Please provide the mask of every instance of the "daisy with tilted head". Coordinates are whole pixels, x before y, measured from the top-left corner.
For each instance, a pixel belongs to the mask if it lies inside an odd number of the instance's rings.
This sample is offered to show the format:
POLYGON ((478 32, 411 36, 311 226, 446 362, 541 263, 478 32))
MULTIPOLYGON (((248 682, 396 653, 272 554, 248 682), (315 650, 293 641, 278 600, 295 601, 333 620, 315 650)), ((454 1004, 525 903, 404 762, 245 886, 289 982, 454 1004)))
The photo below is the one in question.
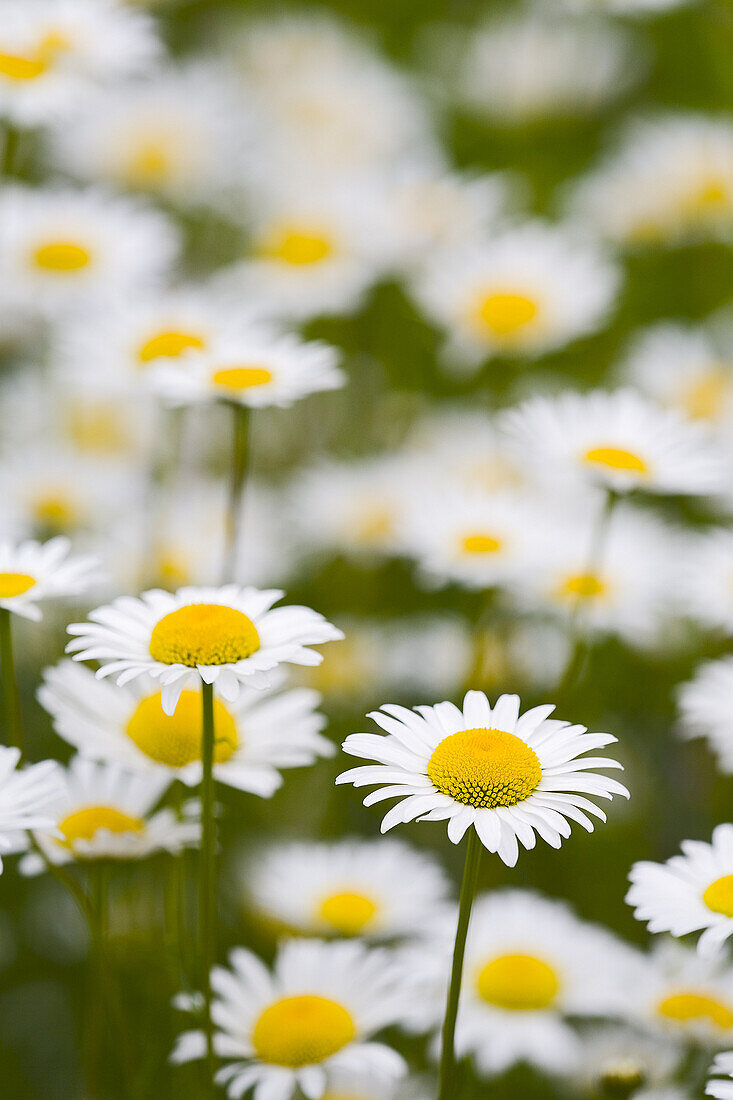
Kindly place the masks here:
POLYGON ((61 769, 56 762, 50 760, 20 768, 20 750, 16 748, 0 747, 0 874, 3 868, 2 853, 15 851, 25 843, 22 837, 23 831, 39 829, 53 830, 56 821, 55 809, 64 787, 61 769))
POLYGON ((690 617, 707 629, 713 629, 727 636, 733 634, 733 530, 721 527, 714 527, 700 533, 689 533, 680 571, 680 592, 681 606, 690 617))
POLYGON ((679 731, 683 737, 689 739, 704 738, 715 755, 718 769, 725 775, 733 774, 733 657, 726 657, 706 662, 698 666, 692 679, 678 689, 678 700, 680 716, 679 731))
POLYGON ((722 1100, 733 1100, 733 1052, 726 1052, 717 1055, 711 1068, 711 1075, 706 1088, 706 1095, 722 1100))
POLYGON ((602 1025, 598 1022, 592 1029, 583 1031, 579 1061, 570 1079, 583 1096, 615 1098, 619 1100, 641 1097, 662 1099, 671 1080, 675 1077, 683 1058, 684 1048, 666 1038, 618 1023, 602 1025))
POLYGON ((295 842, 266 849, 253 861, 249 859, 242 863, 240 879, 242 898, 264 919, 299 935, 341 937, 361 936, 383 939, 410 937, 426 929, 448 905, 451 887, 444 872, 430 856, 396 840, 344 840, 331 843, 295 842))
POLYGON ((695 950, 674 941, 665 941, 653 951, 636 982, 628 986, 628 1018, 676 1041, 720 1048, 730 1045, 733 1038, 733 971, 722 954, 705 957, 695 950))
POLYGON ((488 239, 434 255, 413 283, 415 298, 428 317, 449 333, 449 349, 458 359, 473 365, 493 356, 539 357, 601 328, 613 303, 619 283, 619 271, 597 246, 570 229, 533 222, 511 228, 488 239))
POLYGON ((53 829, 34 828, 33 834, 37 851, 26 853, 21 862, 21 873, 32 875, 40 873, 47 863, 59 865, 71 862, 106 859, 121 860, 137 860, 162 851, 177 853, 186 847, 198 845, 201 830, 195 820, 179 819, 171 808, 154 811, 170 781, 170 776, 136 774, 113 764, 96 763, 76 756, 65 770, 63 787, 54 809, 53 829))
POLYGON ((517 456, 523 458, 538 480, 557 486, 573 482, 589 484, 616 494, 637 490, 659 494, 703 495, 721 492, 726 482, 726 464, 724 456, 703 426, 685 419, 673 410, 661 408, 630 388, 610 392, 598 390, 583 393, 566 391, 555 397, 535 397, 501 415, 499 424, 513 442, 517 456))
POLYGON ((69 557, 71 544, 67 538, 57 537, 44 543, 28 540, 15 545, 8 542, 0 543, 0 609, 39 622, 43 615, 36 603, 49 598, 61 598, 78 595, 86 591, 98 577, 98 560, 90 556, 69 557))
MULTIPOLYGON (((409 1008, 413 990, 396 964, 394 956, 385 949, 368 948, 358 942, 331 943, 314 940, 290 940, 280 946, 271 972, 250 951, 240 948, 230 952, 231 970, 216 967, 211 978, 216 994, 214 1011, 216 1021, 215 1050, 227 1063, 215 1077, 233 1100, 251 1088, 269 1100, 289 1100, 299 1090, 312 1100, 333 1094, 333 1083, 348 1072, 368 1074, 377 1087, 398 1080, 407 1070, 401 1055, 371 1036, 404 1018, 409 1008)), ((182 1033, 171 1057, 176 1064, 204 1057, 203 1032, 182 1033)))

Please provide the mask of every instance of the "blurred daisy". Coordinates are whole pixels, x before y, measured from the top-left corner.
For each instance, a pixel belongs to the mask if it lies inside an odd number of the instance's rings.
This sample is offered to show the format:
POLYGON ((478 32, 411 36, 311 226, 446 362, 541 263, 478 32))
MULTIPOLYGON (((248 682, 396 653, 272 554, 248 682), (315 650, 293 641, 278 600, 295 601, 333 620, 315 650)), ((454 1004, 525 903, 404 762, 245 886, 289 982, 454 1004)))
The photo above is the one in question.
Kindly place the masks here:
POLYGON ((731 1100, 733 1096, 733 1052, 728 1052, 717 1055, 711 1068, 711 1075, 706 1088, 706 1095, 714 1097, 720 1100, 731 1100))
POLYGON ((719 630, 728 635, 733 632, 733 542, 733 531, 721 527, 689 535, 681 565, 681 589, 680 594, 683 607, 692 618, 707 628, 719 630))
POLYGON ((331 936, 362 936, 385 938, 413 936, 434 919, 450 897, 450 885, 444 873, 431 857, 395 840, 378 841, 344 840, 333 843, 297 842, 266 849, 256 861, 249 860, 243 866, 240 882, 248 901, 263 917, 302 935, 331 936))
POLYGON ((585 393, 567 391, 554 398, 535 397, 501 416, 500 424, 513 440, 516 450, 540 478, 564 485, 571 478, 619 493, 639 489, 653 493, 704 494, 719 492, 726 481, 725 459, 701 425, 688 421, 672 410, 660 408, 633 390, 622 389, 611 392, 598 390, 585 393))
POLYGON ((434 256, 413 285, 416 299, 429 318, 449 331, 451 347, 459 357, 474 363, 496 355, 540 356, 601 328, 613 303, 619 281, 618 269, 593 245, 577 237, 570 229, 532 222, 507 230, 485 241, 434 256))
POLYGON ((627 903, 634 907, 634 915, 638 920, 646 921, 650 932, 670 932, 677 938, 702 929, 697 948, 703 956, 715 955, 733 932, 733 825, 723 824, 714 829, 711 843, 687 840, 681 843, 682 855, 672 857, 664 864, 643 861, 634 864, 629 876, 631 885, 626 897, 627 903))
POLYGON ((725 774, 733 774, 733 656, 717 660, 704 662, 697 669, 692 679, 680 687, 678 694, 680 717, 680 731, 684 737, 691 739, 703 737, 716 756, 718 768, 725 774))
POLYGON ((642 1018, 646 1025, 675 1039, 722 1047, 730 1044, 733 1034, 733 972, 722 960, 722 956, 706 958, 694 950, 672 941, 663 944, 653 952, 645 975, 629 988, 631 1012, 642 1018))
MULTIPOLYGON (((55 731, 87 758, 117 764, 129 769, 180 779, 189 786, 197 786, 201 780, 202 707, 200 690, 184 689, 172 717, 163 713, 160 692, 153 680, 141 681, 121 688, 97 679, 92 671, 67 660, 47 670, 37 698, 53 718, 55 731)), ((319 756, 333 755, 333 745, 318 732, 326 725, 325 718, 315 710, 321 700, 315 692, 304 689, 275 692, 244 690, 234 704, 226 704, 217 698, 214 702, 216 737, 213 777, 221 783, 268 798, 283 783, 278 768, 309 765, 319 756)))
POLYGON ((33 189, 18 186, 5 189, 0 201, 0 274, 14 289, 15 295, 35 310, 43 312, 64 310, 107 294, 116 296, 140 289, 165 275, 175 258, 178 245, 176 231, 164 215, 128 197, 115 197, 95 190, 33 189))
POLYGON ((19 749, 0 746, 0 874, 3 868, 2 851, 16 851, 20 842, 19 834, 24 830, 39 829, 53 829, 55 822, 55 806, 63 790, 63 780, 60 766, 54 761, 48 760, 22 768, 18 767, 21 753, 19 749))
POLYGON ((71 545, 67 538, 57 537, 44 543, 28 540, 15 545, 8 542, 0 542, 0 607, 25 618, 40 622, 42 615, 36 602, 55 597, 67 597, 85 592, 98 578, 97 559, 90 556, 68 557, 71 545))
POLYGON ((482 691, 467 692, 462 711, 449 701, 415 711, 391 704, 369 715, 387 734, 352 733, 342 746, 348 754, 378 762, 342 773, 336 781, 357 786, 386 784, 363 800, 367 806, 392 797, 400 800, 383 818, 381 832, 411 820, 448 820, 448 839, 457 844, 472 824, 484 846, 511 867, 518 861, 518 840, 528 850, 536 845, 535 831, 554 848, 571 832, 570 818, 592 832, 593 824, 587 813, 605 820, 605 815, 586 795, 611 799, 615 793, 628 798, 628 791, 616 781, 588 769, 622 767, 614 759, 594 757, 582 759, 584 753, 616 741, 608 734, 588 734, 585 727, 548 718, 555 706, 537 706, 519 717, 519 696, 501 695, 493 709, 482 691))
MULTIPOLYGON (((113 764, 101 764, 75 756, 65 771, 65 785, 55 807, 54 833, 34 829, 34 838, 45 859, 54 864, 63 864, 76 860, 109 859, 140 859, 161 851, 177 853, 186 847, 198 845, 199 825, 194 820, 178 819, 172 809, 153 810, 171 781, 168 775, 145 775, 128 772, 113 764)), ((30 876, 44 871, 44 859, 37 852, 29 852, 20 863, 21 872, 30 876)))
POLYGON ((603 1027, 599 1026, 583 1033, 580 1062, 572 1078, 583 1090, 583 1094, 613 1097, 664 1096, 662 1092, 657 1093, 676 1073, 682 1058, 682 1049, 668 1040, 631 1028, 627 1025, 615 1024, 603 1027))
POLYGON ((162 683, 161 703, 166 715, 173 715, 183 689, 193 680, 215 685, 226 701, 235 703, 244 684, 254 687, 270 686, 266 674, 283 662, 318 665, 323 655, 307 647, 343 637, 341 632, 313 610, 295 605, 271 609, 283 592, 228 585, 220 588, 183 587, 173 594, 160 590, 145 591, 140 598, 122 597, 90 613, 88 622, 71 624, 68 630, 74 637, 67 647, 76 660, 93 660, 101 662, 97 677, 113 676, 120 686, 147 674, 162 683))
POLYGON ((425 483, 432 486, 443 485, 447 490, 489 494, 523 488, 527 485, 527 470, 507 443, 506 438, 497 431, 492 419, 483 412, 466 407, 450 407, 420 420, 408 438, 405 451, 426 474, 425 483))
POLYGON ((713 237, 729 239, 733 230, 733 125, 728 118, 690 114, 637 120, 628 128, 616 151, 588 176, 576 184, 570 196, 570 211, 611 239, 625 244, 652 245, 713 237))
MULTIPOLYGON (((370 1074, 377 1086, 397 1080, 406 1071, 403 1059, 393 1050, 370 1036, 401 1019, 411 995, 390 954, 383 949, 368 949, 359 942, 330 943, 311 940, 287 941, 278 951, 272 973, 250 952, 241 948, 230 952, 231 971, 216 967, 211 974, 215 998, 212 1015, 218 1028, 214 1040, 216 1053, 228 1063, 216 1076, 232 1098, 240 1097, 250 1088, 275 1100, 289 1100, 299 1088, 307 1097, 317 1100, 329 1092, 334 1076, 349 1072, 370 1074)), ((171 1058, 176 1064, 204 1057, 205 1039, 202 1031, 182 1033, 171 1058)))
POLYGON ((217 400, 258 408, 271 406, 288 407, 295 401, 312 393, 340 388, 347 378, 337 366, 339 352, 323 342, 306 342, 293 335, 279 335, 260 330, 251 330, 218 342, 208 351, 190 351, 171 361, 162 363, 148 372, 146 380, 170 405, 179 406, 217 400))

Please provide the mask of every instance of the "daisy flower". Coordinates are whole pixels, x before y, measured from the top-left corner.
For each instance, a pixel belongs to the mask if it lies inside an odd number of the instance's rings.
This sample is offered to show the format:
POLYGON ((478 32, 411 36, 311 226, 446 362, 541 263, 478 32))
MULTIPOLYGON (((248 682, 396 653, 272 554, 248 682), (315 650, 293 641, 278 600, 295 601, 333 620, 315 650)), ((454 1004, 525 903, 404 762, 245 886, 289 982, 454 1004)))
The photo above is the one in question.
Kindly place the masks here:
POLYGON ((583 758, 583 753, 617 741, 609 734, 588 734, 585 727, 549 718, 554 705, 536 707, 519 716, 519 696, 502 695, 493 708, 482 691, 468 691, 462 709, 449 702, 411 710, 390 704, 369 715, 387 734, 356 733, 349 736, 342 747, 348 754, 378 762, 342 773, 335 782, 358 786, 384 784, 364 800, 367 806, 395 796, 400 801, 383 817, 382 832, 412 820, 448 820, 448 838, 456 845, 472 825, 484 847, 497 854, 509 867, 517 863, 520 841, 527 850, 536 845, 535 833, 556 849, 571 832, 570 819, 592 832, 593 824, 588 813, 605 821, 605 814, 586 795, 610 799, 616 794, 629 797, 622 784, 588 769, 622 767, 613 759, 598 757, 583 758))
POLYGON ((733 1034, 733 972, 720 956, 704 957, 694 950, 672 941, 661 944, 652 954, 645 972, 629 989, 629 1013, 657 1032, 683 1042, 693 1042, 720 1048, 730 1044, 733 1034))
POLYGON ((592 1031, 584 1031, 580 1061, 573 1076, 574 1082, 581 1086, 584 1095, 632 1097, 663 1095, 657 1091, 673 1078, 682 1061, 682 1049, 667 1039, 619 1024, 603 1026, 596 1025, 592 1031))
POLYGON ((706 628, 721 631, 728 637, 733 631, 733 531, 723 527, 689 535, 681 567, 681 601, 684 608, 692 618, 706 628))
MULTIPOLYGON (((67 660, 46 671, 37 698, 52 717, 56 732, 87 758, 117 764, 127 769, 181 779, 186 785, 197 786, 201 780, 202 707, 200 690, 184 689, 173 716, 166 716, 161 707, 161 691, 153 680, 144 680, 118 687, 97 679, 92 671, 67 660)), ((215 699, 216 744, 213 770, 216 781, 267 798, 283 783, 278 768, 310 765, 317 757, 333 755, 333 745, 319 733, 327 723, 316 710, 320 700, 317 693, 304 689, 265 692, 245 688, 234 704, 215 699)))
POLYGON ((629 876, 631 885, 626 897, 627 903, 634 907, 634 915, 638 920, 645 921, 652 933, 667 932, 678 937, 702 930, 698 943, 698 949, 702 955, 714 955, 733 933, 733 825, 723 823, 714 829, 711 843, 687 840, 682 842, 682 855, 672 857, 664 864, 643 861, 634 864, 629 876))
POLYGON ((725 657, 721 659, 705 662, 698 667, 693 678, 681 686, 678 692, 681 735, 687 739, 705 738, 716 757, 718 768, 725 774, 733 774, 733 657, 725 657))
POLYGON ((0 274, 12 287, 16 297, 36 311, 56 313, 108 294, 114 296, 135 291, 162 278, 175 260, 178 247, 177 233, 164 215, 129 197, 116 197, 96 190, 37 189, 16 186, 6 188, 0 199, 0 274))
POLYGON ((447 877, 432 858, 396 840, 376 841, 345 840, 332 843, 296 842, 267 849, 254 862, 247 860, 240 877, 242 894, 262 917, 301 935, 388 938, 412 936, 426 927, 447 904, 451 891, 447 877))
MULTIPOLYGON (((170 782, 169 775, 145 775, 127 771, 114 764, 97 763, 78 756, 73 758, 65 771, 63 789, 56 804, 53 833, 42 829, 34 829, 35 840, 47 860, 57 865, 79 860, 112 859, 118 860, 141 859, 158 852, 166 851, 176 854, 186 847, 198 845, 201 828, 195 820, 180 820, 170 808, 153 811, 170 782)), ((42 872, 45 865, 40 853, 30 852, 21 860, 20 871, 31 876, 42 872)))
POLYGON ((553 398, 535 397, 501 415, 500 424, 513 441, 518 455, 523 456, 538 478, 565 486, 568 478, 619 493, 636 489, 663 494, 708 494, 721 491, 726 481, 726 465, 724 457, 702 425, 683 419, 676 411, 660 408, 633 390, 622 389, 611 392, 597 390, 586 393, 567 391, 553 398))
POLYGON ((717 1055, 711 1068, 711 1075, 706 1088, 706 1095, 714 1097, 720 1100, 731 1100, 733 1096, 733 1052, 726 1052, 717 1055))
POLYGON ((534 357, 546 354, 601 328, 613 304, 620 279, 618 269, 593 245, 566 228, 531 222, 505 231, 484 241, 436 254, 413 283, 415 298, 428 317, 449 332, 451 349, 459 359, 476 364, 489 357, 505 355, 534 357))
POLYGON ((149 371, 146 378, 152 389, 174 407, 218 400, 259 408, 271 406, 288 407, 295 401, 312 393, 340 388, 347 378, 337 366, 338 356, 336 349, 322 342, 304 341, 294 335, 281 335, 259 330, 251 330, 218 342, 208 351, 190 351, 169 362, 164 362, 149 371))
POLYGON ((120 686, 147 674, 160 682, 162 707, 167 715, 173 715, 183 689, 193 681, 216 685, 226 702, 236 702, 243 684, 265 688, 270 682, 266 674, 284 662, 309 665, 319 664, 324 657, 307 647, 342 638, 343 633, 310 608, 295 606, 272 608, 283 592, 228 585, 220 588, 184 587, 173 593, 152 589, 138 598, 122 597, 89 613, 89 622, 71 624, 67 630, 74 636, 66 648, 76 659, 101 661, 97 677, 114 676, 120 686))
POLYGON ((527 470, 487 414, 467 406, 451 408, 429 416, 418 422, 408 438, 405 450, 426 473, 424 480, 426 485, 440 485, 450 492, 456 491, 489 494, 512 491, 527 487, 527 470))
MULTIPOLYGON (((214 1040, 216 1053, 228 1063, 216 1076, 232 1098, 240 1097, 250 1088, 272 1100, 290 1100, 298 1088, 312 1100, 318 1100, 329 1091, 333 1080, 348 1072, 368 1073, 377 1087, 393 1082, 405 1073, 405 1063, 396 1052, 371 1036, 401 1019, 407 1008, 411 992, 386 949, 368 949, 359 942, 331 943, 313 940, 287 941, 278 951, 271 974, 254 954, 242 948, 230 952, 231 971, 218 967, 211 973, 215 998, 212 1012, 217 1029, 214 1040)), ((180 1036, 171 1058, 176 1064, 204 1057, 205 1047, 203 1032, 187 1032, 180 1036)))
POLYGON ((98 579, 96 558, 85 556, 69 558, 70 543, 68 539, 60 536, 43 543, 30 540, 15 544, 8 542, 0 542, 0 607, 25 618, 38 621, 43 617, 36 602, 52 597, 66 597, 83 593, 98 579))
MULTIPOLYGON (((0 746, 0 857, 3 851, 16 851, 21 840, 19 835, 23 830, 42 829, 53 829, 55 822, 55 806, 63 790, 63 781, 59 765, 54 761, 49 760, 22 768, 18 767, 21 753, 19 749, 0 746)), ((0 874, 4 868, 0 858, 0 874)))

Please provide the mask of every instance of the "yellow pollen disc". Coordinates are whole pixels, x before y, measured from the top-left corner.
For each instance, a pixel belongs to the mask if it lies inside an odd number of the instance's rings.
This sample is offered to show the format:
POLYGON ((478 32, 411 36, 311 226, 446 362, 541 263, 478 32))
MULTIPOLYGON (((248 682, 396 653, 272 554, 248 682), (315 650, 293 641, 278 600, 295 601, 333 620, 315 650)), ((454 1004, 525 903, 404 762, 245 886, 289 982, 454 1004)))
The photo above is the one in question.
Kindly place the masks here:
POLYGON ((61 494, 49 494, 38 496, 33 503, 33 512, 36 522, 42 526, 57 529, 64 529, 74 526, 79 517, 77 508, 74 501, 61 494))
POLYGON ((495 553, 501 550, 503 546, 503 540, 487 534, 473 534, 461 538, 461 547, 464 552, 477 555, 495 553))
POLYGON ((458 732, 443 739, 431 755, 427 768, 427 775, 438 790, 463 804, 484 808, 493 808, 497 806, 512 806, 528 798, 540 782, 542 773, 538 758, 532 748, 515 735, 501 730, 478 728, 458 732))
POLYGON ((728 917, 733 917, 733 874, 719 878, 709 885, 703 894, 703 900, 707 907, 714 912, 722 914, 728 917))
POLYGON ((599 1075, 599 1082, 602 1087, 602 1095, 611 1098, 617 1097, 621 1100, 632 1096, 645 1085, 646 1075, 643 1067, 637 1062, 630 1058, 626 1060, 620 1059, 604 1066, 599 1075))
POLYGON ((263 1062, 294 1068, 321 1062, 335 1054, 355 1038, 356 1032, 355 1024, 349 1012, 337 1002, 318 996, 305 995, 283 998, 266 1008, 255 1024, 252 1035, 252 1043, 257 1057, 263 1062))
POLYGON ((150 653, 154 660, 167 664, 181 664, 189 667, 235 663, 248 657, 260 647, 259 635, 253 623, 244 613, 228 606, 202 603, 184 606, 164 616, 154 627, 149 644, 150 653))
POLYGON ((686 1023, 700 1021, 708 1021, 725 1030, 733 1028, 733 1011, 726 1005, 704 993, 689 991, 671 995, 663 999, 657 1006, 657 1011, 661 1016, 671 1020, 686 1023))
POLYGON ((0 76, 17 81, 28 81, 33 80, 44 74, 48 67, 47 60, 41 55, 31 57, 0 53, 0 76))
POLYGON ((68 415, 67 428, 69 437, 76 447, 83 451, 106 454, 118 452, 123 449, 128 441, 118 410, 99 406, 92 408, 79 407, 71 410, 68 415))
POLYGON ((560 586, 560 595, 584 599, 589 599, 601 596, 607 591, 607 584, 596 574, 586 573, 568 576, 560 586))
POLYGON ((57 272, 75 272, 85 268, 91 263, 91 254, 85 247, 70 241, 52 241, 37 247, 33 252, 32 257, 35 264, 45 270, 57 272))
POLYGON ((138 350, 138 359, 141 363, 145 364, 162 357, 178 357, 189 349, 202 350, 205 346, 205 340, 199 335, 191 332, 171 331, 164 331, 156 334, 143 343, 138 350))
POLYGON ((365 545, 378 544, 385 539, 390 537, 394 532, 395 526, 395 519, 393 511, 389 506, 376 504, 366 509, 357 519, 356 526, 354 533, 357 542, 365 545))
POLYGON ((190 583, 191 573, 189 564, 183 554, 179 554, 172 550, 162 550, 157 554, 154 576, 171 588, 181 587, 190 583))
POLYGON ((36 584, 35 578, 30 575, 22 573, 0 573, 0 598, 9 598, 24 594, 26 592, 36 584))
POLYGON ((688 205, 691 213, 707 214, 719 212, 726 209, 731 203, 731 191, 726 179, 718 177, 711 177, 705 180, 699 188, 690 198, 688 205))
POLYGON ((305 265, 316 264, 333 255, 335 245, 328 236, 317 230, 305 227, 287 227, 274 230, 261 246, 260 253, 263 257, 280 261, 292 265, 305 265))
MULTIPOLYGON (((159 692, 142 700, 128 722, 126 730, 128 736, 142 752, 155 761, 172 768, 179 768, 201 759, 202 723, 202 708, 200 692, 184 689, 173 716, 167 716, 163 711, 159 692)), ((215 745, 214 759, 216 763, 223 763, 231 757, 239 742, 236 725, 232 716, 221 701, 214 699, 215 745)))
POLYGON ((171 159, 170 151, 161 140, 151 140, 140 144, 133 154, 129 162, 126 175, 130 182, 140 186, 155 185, 165 181, 171 173, 171 159))
POLYGON ((559 980, 553 968, 541 959, 529 955, 513 954, 495 958, 486 964, 478 974, 477 985, 479 995, 487 1002, 507 1011, 540 1011, 552 1005, 559 991, 559 980))
POLYGON ((647 463, 639 456, 629 451, 613 447, 596 447, 585 451, 584 460, 588 463, 604 467, 613 470, 644 474, 648 473, 647 463))
POLYGON ((478 320, 497 337, 510 337, 516 334, 525 326, 535 319, 538 313, 538 306, 536 301, 522 294, 510 293, 494 293, 482 298, 476 311, 478 320))
POLYGON ((91 841, 100 830, 106 830, 113 833, 140 833, 145 827, 144 821, 108 806, 90 806, 71 813, 58 824, 59 831, 63 834, 65 847, 71 847, 77 840, 91 841))
POLYGON ((214 384, 219 385, 233 391, 237 391, 266 384, 272 380, 272 374, 269 369, 262 367, 243 367, 222 368, 214 372, 211 379, 214 384))
POLYGON ((340 892, 323 899, 318 908, 318 915, 336 931, 344 935, 353 936, 361 934, 377 913, 377 906, 371 899, 357 893, 349 892, 340 892))
POLYGON ((682 396, 682 405, 687 415, 694 419, 714 420, 720 415, 731 388, 730 382, 731 378, 729 371, 723 366, 719 368, 713 368, 687 389, 682 396))

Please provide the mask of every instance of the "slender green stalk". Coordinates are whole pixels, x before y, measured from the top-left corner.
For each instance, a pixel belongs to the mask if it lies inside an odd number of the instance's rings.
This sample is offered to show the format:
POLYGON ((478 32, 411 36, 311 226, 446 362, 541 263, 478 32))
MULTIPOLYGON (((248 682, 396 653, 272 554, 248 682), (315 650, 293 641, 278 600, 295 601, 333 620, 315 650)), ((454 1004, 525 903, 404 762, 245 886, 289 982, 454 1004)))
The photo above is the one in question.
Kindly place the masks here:
POLYGON ((2 161, 2 175, 5 177, 13 176, 16 170, 17 164, 17 155, 20 142, 20 133, 18 129, 9 122, 6 122, 5 129, 5 136, 2 161))
POLYGON ((25 748, 23 728, 13 650, 11 616, 11 612, 4 608, 0 610, 0 676, 2 684, 3 709, 8 743, 19 748, 23 754, 25 748))
POLYGON ((476 891, 483 847, 476 831, 472 826, 469 831, 460 896, 458 920, 454 948, 450 983, 442 1032, 438 1100, 450 1100, 456 1094, 455 1067, 455 1035, 466 943, 472 907, 476 891))
POLYGON ((202 827, 199 878, 199 921, 201 940, 201 978, 204 998, 207 1076, 209 1089, 214 1096, 215 1060, 213 1042, 211 971, 216 960, 216 899, 214 786, 213 771, 215 738, 213 685, 202 683, 202 748, 201 813, 202 827))
POLYGON ((226 521, 225 540, 222 575, 222 584, 234 580, 239 544, 244 494, 249 456, 250 414, 249 408, 236 402, 230 402, 232 417, 232 458, 230 471, 229 498, 226 521))

